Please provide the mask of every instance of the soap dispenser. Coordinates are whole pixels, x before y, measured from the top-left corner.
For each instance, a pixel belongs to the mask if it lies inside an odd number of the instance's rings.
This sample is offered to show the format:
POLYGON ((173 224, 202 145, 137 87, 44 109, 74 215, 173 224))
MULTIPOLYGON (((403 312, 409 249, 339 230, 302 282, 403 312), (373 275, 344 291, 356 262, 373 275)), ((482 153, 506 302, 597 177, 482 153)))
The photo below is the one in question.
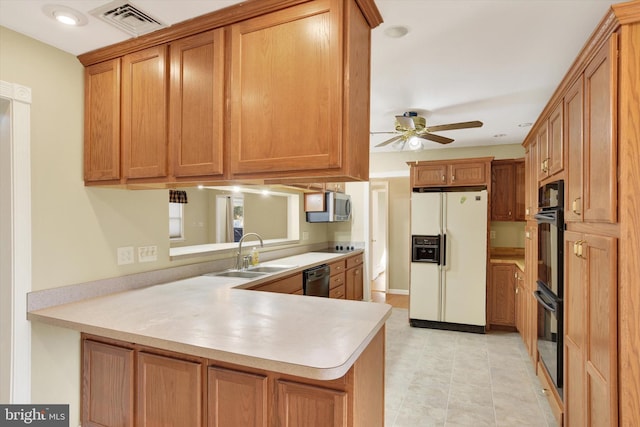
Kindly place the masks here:
POLYGON ((258 247, 253 247, 252 251, 251 252, 251 264, 254 266, 258 265, 259 261, 259 254, 257 248, 258 247))

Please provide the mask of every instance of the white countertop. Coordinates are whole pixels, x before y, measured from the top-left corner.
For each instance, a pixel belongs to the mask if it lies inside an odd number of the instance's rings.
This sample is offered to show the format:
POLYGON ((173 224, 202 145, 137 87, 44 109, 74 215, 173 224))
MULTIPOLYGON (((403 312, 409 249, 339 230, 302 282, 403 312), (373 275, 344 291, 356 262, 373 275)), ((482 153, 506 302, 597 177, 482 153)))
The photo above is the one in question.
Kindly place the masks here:
MULTIPOLYGON (((29 319, 101 336, 226 362, 316 379, 327 380, 341 377, 346 373, 382 326, 390 314, 392 308, 386 304, 362 302, 236 289, 258 281, 212 276, 199 276, 178 281, 47 308, 29 312, 29 319)), ((262 264, 292 265, 299 266, 286 272, 264 276, 273 279, 311 265, 336 260, 346 254, 311 252, 305 254, 279 259, 262 264)))

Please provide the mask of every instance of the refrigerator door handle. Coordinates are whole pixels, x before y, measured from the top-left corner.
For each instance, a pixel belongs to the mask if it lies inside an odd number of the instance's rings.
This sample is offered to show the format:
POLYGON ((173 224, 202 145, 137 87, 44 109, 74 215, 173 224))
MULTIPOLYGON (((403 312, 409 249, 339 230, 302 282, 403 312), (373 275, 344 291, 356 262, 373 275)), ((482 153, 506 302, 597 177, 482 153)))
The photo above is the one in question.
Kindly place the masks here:
POLYGON ((447 255, 446 257, 447 249, 447 236, 448 235, 444 234, 441 237, 441 246, 440 250, 441 260, 441 265, 446 266, 447 262, 447 255))

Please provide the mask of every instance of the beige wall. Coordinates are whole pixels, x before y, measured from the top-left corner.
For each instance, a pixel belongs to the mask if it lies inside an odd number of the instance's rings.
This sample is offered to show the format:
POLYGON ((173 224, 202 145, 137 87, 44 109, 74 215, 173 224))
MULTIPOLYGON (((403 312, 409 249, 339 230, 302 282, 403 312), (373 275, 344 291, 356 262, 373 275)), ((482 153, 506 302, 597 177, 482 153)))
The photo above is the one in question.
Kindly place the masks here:
POLYGON ((510 222, 492 221, 490 224, 490 229, 496 235, 490 238, 490 247, 524 248, 525 238, 525 234, 524 236, 526 222, 521 221, 515 222, 510 222))
POLYGON ((388 178, 389 186, 389 192, 388 197, 389 201, 388 260, 389 267, 387 277, 389 290, 409 291, 409 263, 411 258, 410 247, 410 200, 411 192, 409 178, 388 178))
MULTIPOLYGON (((0 79, 32 88, 33 101, 31 109, 32 233, 32 290, 40 290, 208 260, 215 257, 192 258, 182 261, 170 261, 168 253, 168 190, 132 191, 84 187, 83 179, 83 67, 74 56, 0 26, 0 79), (123 246, 140 246, 158 245, 158 261, 120 266, 116 263, 117 248, 123 246)), ((80 357, 79 334, 69 330, 34 323, 32 341, 32 398, 34 403, 70 403, 71 426, 79 425, 80 399, 80 357)), ((308 224, 302 221, 301 233, 307 231, 309 238, 303 244, 327 241, 326 225, 308 224)))

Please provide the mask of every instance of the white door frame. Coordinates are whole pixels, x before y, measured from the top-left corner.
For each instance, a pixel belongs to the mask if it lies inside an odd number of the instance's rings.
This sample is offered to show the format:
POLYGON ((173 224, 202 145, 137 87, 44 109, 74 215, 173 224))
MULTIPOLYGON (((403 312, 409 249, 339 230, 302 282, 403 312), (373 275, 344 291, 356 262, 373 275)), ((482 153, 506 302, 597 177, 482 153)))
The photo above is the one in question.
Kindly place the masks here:
POLYGON ((2 349, 0 356, 0 402, 17 403, 31 403, 31 327, 27 317, 27 294, 31 289, 31 190, 30 145, 30 108, 32 100, 31 89, 22 85, 0 81, 0 261, 0 345, 2 349))
MULTIPOLYGON (((385 257, 383 269, 384 273, 388 271, 388 240, 389 197, 389 185, 388 181, 375 181, 370 183, 370 216, 371 220, 369 225, 370 229, 369 233, 370 237, 371 250, 369 252, 369 261, 371 273, 370 282, 375 279, 377 260, 373 259, 377 256, 374 249, 378 229, 380 224, 378 223, 379 215, 374 214, 373 210, 379 208, 378 203, 374 207, 374 203, 378 201, 378 197, 374 197, 373 193, 377 192, 386 194, 386 211, 384 217, 384 224, 382 224, 384 229, 384 251, 387 255, 385 257)), ((388 292, 388 281, 386 279, 384 292, 388 292)))

